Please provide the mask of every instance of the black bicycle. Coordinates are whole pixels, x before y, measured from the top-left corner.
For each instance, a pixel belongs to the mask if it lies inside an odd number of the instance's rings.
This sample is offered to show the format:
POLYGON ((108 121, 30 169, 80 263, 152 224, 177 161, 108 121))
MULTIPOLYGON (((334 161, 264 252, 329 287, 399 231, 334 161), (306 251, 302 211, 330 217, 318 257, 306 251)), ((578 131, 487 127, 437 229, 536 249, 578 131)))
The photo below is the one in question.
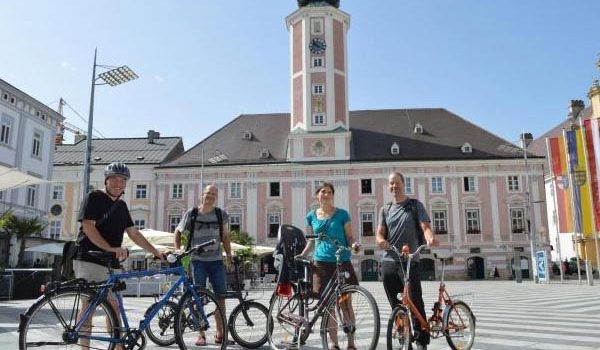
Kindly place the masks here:
MULTIPOLYGON (((260 347, 268 341, 266 329, 268 310, 264 305, 252 299, 248 299, 249 293, 241 283, 240 272, 241 258, 237 256, 233 256, 233 261, 235 281, 233 283, 233 290, 227 292, 223 295, 217 295, 226 299, 236 299, 240 302, 230 313, 227 326, 230 333, 234 341, 245 348, 251 349, 260 347)), ((156 344, 162 346, 169 346, 175 344, 174 320, 177 313, 178 302, 177 301, 178 295, 176 292, 173 297, 165 303, 162 304, 162 308, 146 330, 148 337, 156 344)), ((148 313, 155 308, 155 304, 152 304, 145 313, 148 313)))
POLYGON ((314 298, 312 291, 311 274, 312 261, 300 256, 294 258, 294 264, 303 271, 286 289, 279 286, 271 298, 267 325, 270 348, 275 349, 287 349, 291 347, 299 347, 305 342, 317 320, 322 317, 321 328, 322 348, 327 349, 336 349, 334 343, 342 348, 353 349, 375 349, 379 340, 380 324, 379 312, 376 301, 368 291, 360 286, 347 284, 348 272, 343 271, 341 257, 342 253, 349 249, 322 235, 315 235, 305 237, 311 239, 328 240, 336 246, 336 271, 334 277, 329 281, 320 298, 314 298))

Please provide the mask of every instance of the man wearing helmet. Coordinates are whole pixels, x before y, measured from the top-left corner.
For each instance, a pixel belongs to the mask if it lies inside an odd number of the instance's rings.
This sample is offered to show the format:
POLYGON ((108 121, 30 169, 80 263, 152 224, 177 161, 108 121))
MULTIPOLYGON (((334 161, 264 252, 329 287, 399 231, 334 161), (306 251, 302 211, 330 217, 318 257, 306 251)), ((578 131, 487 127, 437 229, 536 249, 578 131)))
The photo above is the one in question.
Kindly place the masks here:
MULTIPOLYGON (((151 244, 145 238, 134 225, 126 203, 119 199, 123 193, 130 175, 129 168, 123 163, 111 163, 105 169, 104 189, 89 192, 84 198, 79 212, 78 221, 82 223, 77 237, 78 246, 77 255, 73 262, 73 266, 76 278, 82 278, 89 281, 100 282, 106 281, 108 277, 108 271, 103 262, 89 255, 88 251, 104 251, 114 253, 117 259, 122 260, 128 257, 127 249, 121 248, 124 232, 126 232, 133 242, 151 253, 158 258, 163 259, 163 255, 151 244)), ((113 295, 109 292, 109 300, 117 315, 119 315, 117 303, 113 295)), ((85 348, 89 340, 81 339, 81 345, 85 348)), ((120 268, 117 262, 112 266, 115 270, 120 268)), ((82 301, 82 310, 86 307, 87 301, 82 301)))

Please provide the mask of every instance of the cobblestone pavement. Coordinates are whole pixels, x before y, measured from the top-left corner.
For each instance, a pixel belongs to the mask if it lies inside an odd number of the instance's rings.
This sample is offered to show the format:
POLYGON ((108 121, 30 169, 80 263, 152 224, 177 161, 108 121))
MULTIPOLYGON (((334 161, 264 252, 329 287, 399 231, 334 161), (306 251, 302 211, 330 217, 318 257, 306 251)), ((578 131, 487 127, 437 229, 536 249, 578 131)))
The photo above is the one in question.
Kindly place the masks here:
MULTIPOLYGON (((502 349, 577 350, 600 350, 600 283, 596 281, 596 286, 578 285, 576 281, 568 281, 562 285, 557 283, 538 285, 528 281, 520 284, 510 281, 449 281, 446 286, 451 294, 463 294, 461 298, 470 305, 477 319, 475 344, 473 349, 498 350, 502 349)), ((17 317, 34 301, 30 300, 0 301, 0 343, 3 349, 17 349, 17 317)), ((381 319, 381 333, 378 349, 386 349, 385 332, 390 311, 381 282, 363 282, 360 284, 370 290, 378 302, 381 319)), ((147 307, 153 302, 153 298, 126 298, 125 303, 131 324, 137 324, 147 307)), ((426 309, 429 311, 436 296, 438 283, 434 282, 422 282, 425 293, 426 309)), ((317 331, 308 338, 306 349, 321 349, 321 343, 317 331)), ((450 349, 444 337, 432 340, 429 350, 450 349)), ((270 295, 270 291, 253 295, 267 306, 270 295)), ((160 349, 149 340, 147 349, 160 349)), ((227 311, 232 310, 235 305, 233 301, 228 301, 227 311)), ((240 346, 231 346, 232 349, 240 349, 240 346)), ((261 348, 268 349, 268 344, 261 348)))

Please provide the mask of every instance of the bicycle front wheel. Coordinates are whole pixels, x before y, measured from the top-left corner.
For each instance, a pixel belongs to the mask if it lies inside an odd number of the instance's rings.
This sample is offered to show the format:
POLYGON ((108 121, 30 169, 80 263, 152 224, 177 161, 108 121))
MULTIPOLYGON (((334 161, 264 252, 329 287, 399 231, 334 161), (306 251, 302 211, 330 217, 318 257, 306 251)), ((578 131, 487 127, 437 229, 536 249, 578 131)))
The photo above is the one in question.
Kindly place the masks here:
POLYGON ((443 325, 445 336, 450 347, 454 350, 470 350, 474 342, 475 332, 475 318, 471 310, 467 304, 461 301, 457 301, 445 309, 443 316, 443 325))
POLYGON ((387 335, 387 350, 408 350, 411 342, 411 320, 404 306, 398 306, 393 309, 388 322, 387 335))
MULTIPOLYGON (((156 344, 160 346, 169 346, 175 344, 176 340, 174 328, 175 322, 175 317, 177 310, 177 304, 169 299, 161 308, 151 321, 145 331, 148 337, 156 344)), ((159 304, 155 303, 148 308, 145 313, 144 318, 159 304)))
POLYGON ((97 349, 114 349, 115 343, 110 340, 115 341, 119 334, 118 329, 119 325, 115 314, 108 302, 104 300, 96 307, 78 332, 75 331, 76 325, 89 303, 96 295, 96 291, 74 287, 68 287, 56 292, 51 292, 36 301, 21 318, 19 329, 19 349, 81 349, 87 347, 97 349))
POLYGON ((321 327, 322 345, 324 349, 329 349, 336 344, 341 348, 354 348, 358 350, 372 350, 376 348, 378 343, 380 331, 380 324, 379 311, 375 300, 371 294, 365 289, 359 286, 351 285, 342 288, 340 296, 334 295, 328 302, 328 304, 324 311, 321 327))
POLYGON ((263 305, 254 301, 243 301, 235 307, 231 313, 228 321, 229 327, 233 340, 244 348, 254 349, 264 345, 267 341, 267 327, 268 309, 263 305))
POLYGON ((300 332, 299 322, 302 320, 301 311, 303 303, 298 292, 296 287, 294 287, 292 296, 282 296, 274 292, 270 300, 269 311, 267 322, 267 331, 270 348, 274 350, 283 349, 288 349, 298 344, 298 340, 300 337, 300 343, 304 344, 309 335, 309 331, 305 329, 301 330, 303 335, 299 336, 300 332))
POLYGON ((227 330, 223 310, 216 297, 210 291, 197 289, 196 292, 199 297, 197 301, 191 292, 187 291, 180 300, 176 314, 175 321, 175 333, 176 341, 181 350, 192 349, 197 349, 199 345, 204 349, 225 349, 227 344, 227 330))

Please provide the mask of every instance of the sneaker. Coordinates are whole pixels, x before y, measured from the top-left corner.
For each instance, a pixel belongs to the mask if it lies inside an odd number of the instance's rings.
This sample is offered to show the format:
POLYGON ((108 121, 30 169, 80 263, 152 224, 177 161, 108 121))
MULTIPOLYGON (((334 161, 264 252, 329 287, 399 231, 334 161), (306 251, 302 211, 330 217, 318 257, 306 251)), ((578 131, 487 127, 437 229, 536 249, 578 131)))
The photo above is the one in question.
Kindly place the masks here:
POLYGON ((417 342, 415 343, 416 347, 415 346, 416 350, 427 350, 427 345, 425 345, 421 344, 417 342))

